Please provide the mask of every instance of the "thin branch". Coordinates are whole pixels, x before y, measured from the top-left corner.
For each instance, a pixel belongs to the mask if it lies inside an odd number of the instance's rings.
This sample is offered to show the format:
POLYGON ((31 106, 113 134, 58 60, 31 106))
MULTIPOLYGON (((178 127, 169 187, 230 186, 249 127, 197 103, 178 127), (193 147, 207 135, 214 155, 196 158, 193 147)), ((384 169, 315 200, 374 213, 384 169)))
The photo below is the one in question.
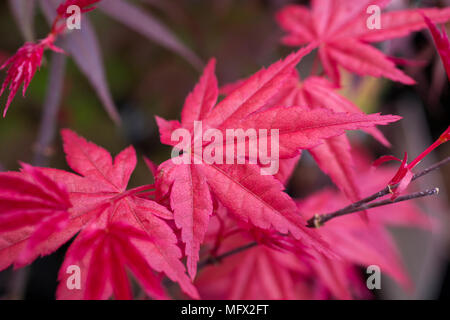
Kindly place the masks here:
POLYGON ((307 222, 307 227, 313 228, 317 228, 321 226, 328 221, 335 218, 356 212, 366 210, 372 208, 383 206, 405 201, 428 196, 435 195, 439 194, 439 188, 431 189, 410 194, 398 197, 394 200, 389 199, 385 199, 380 201, 362 204, 362 205, 356 208, 343 210, 346 208, 334 212, 329 214, 316 215, 307 222))
MULTIPOLYGON (((332 216, 340 216, 345 214, 363 210, 362 206, 366 204, 391 193, 392 188, 394 188, 398 185, 395 185, 390 188, 387 186, 383 189, 365 198, 351 204, 345 207, 334 212, 322 215, 317 215, 307 221, 307 227, 317 227, 322 225, 322 224, 330 219, 320 217, 325 216, 323 217, 332 216)), ((448 157, 443 160, 433 165, 414 175, 411 181, 413 181, 437 169, 450 162, 450 157, 448 157)))
MULTIPOLYGON (((375 202, 365 204, 357 208, 353 209, 353 211, 348 211, 336 212, 331 214, 327 214, 316 216, 320 218, 319 222, 314 221, 312 222, 308 222, 307 228, 308 227, 314 228, 318 226, 313 223, 321 223, 321 225, 334 218, 345 215, 353 213, 359 211, 368 209, 392 204, 410 200, 438 194, 439 192, 439 188, 436 188, 427 190, 406 195, 399 197, 394 200, 387 199, 375 202)), ((236 248, 226 252, 216 257, 212 256, 199 263, 198 268, 200 269, 209 265, 215 264, 220 262, 225 258, 241 252, 254 247, 258 245, 258 242, 251 242, 247 244, 236 248)))
POLYGON ((225 258, 230 256, 241 252, 254 247, 258 245, 258 243, 256 242, 251 242, 247 244, 236 248, 226 252, 218 256, 213 257, 213 256, 210 257, 206 259, 198 264, 198 269, 200 269, 209 265, 215 264, 218 263, 225 258))
POLYGON ((448 157, 444 159, 425 169, 419 173, 415 174, 412 179, 412 181, 413 181, 441 167, 450 162, 450 157, 448 157))

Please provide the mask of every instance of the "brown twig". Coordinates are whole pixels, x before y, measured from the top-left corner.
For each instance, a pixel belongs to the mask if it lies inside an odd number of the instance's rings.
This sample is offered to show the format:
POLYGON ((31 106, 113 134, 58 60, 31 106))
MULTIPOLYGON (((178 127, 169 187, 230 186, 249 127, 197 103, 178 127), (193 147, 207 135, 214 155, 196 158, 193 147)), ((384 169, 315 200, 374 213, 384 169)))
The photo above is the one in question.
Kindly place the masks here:
POLYGON ((387 199, 375 202, 365 203, 356 208, 343 210, 346 208, 334 212, 329 214, 316 215, 307 222, 307 227, 313 228, 317 228, 321 226, 331 219, 349 214, 360 211, 366 210, 372 208, 383 206, 405 201, 423 197, 428 196, 435 195, 439 193, 439 188, 431 189, 410 194, 398 197, 395 200, 387 199))
POLYGON ((203 261, 198 264, 198 269, 200 269, 209 265, 210 265, 218 263, 225 258, 230 256, 241 252, 254 247, 258 245, 258 243, 254 241, 226 252, 222 254, 217 256, 213 256, 209 257, 203 261))
MULTIPOLYGON (((396 185, 389 187, 387 186, 383 189, 365 198, 351 204, 345 207, 334 212, 321 215, 317 215, 307 221, 307 227, 319 227, 331 219, 333 219, 329 217, 337 216, 341 216, 350 213, 359 211, 364 210, 363 206, 366 204, 391 193, 392 188, 394 188, 398 185, 396 185)), ((448 157, 433 165, 414 175, 411 181, 413 181, 437 169, 450 162, 450 157, 448 157)))

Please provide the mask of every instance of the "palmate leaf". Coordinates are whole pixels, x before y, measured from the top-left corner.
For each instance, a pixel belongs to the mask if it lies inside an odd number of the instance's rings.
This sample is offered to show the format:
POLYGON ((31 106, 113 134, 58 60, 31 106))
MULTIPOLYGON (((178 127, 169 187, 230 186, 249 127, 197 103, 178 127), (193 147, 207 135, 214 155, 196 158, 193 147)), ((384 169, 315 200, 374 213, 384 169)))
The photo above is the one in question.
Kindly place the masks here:
MULTIPOLYGON (((35 259, 39 255, 55 249, 53 241, 47 238, 55 232, 59 232, 66 227, 69 217, 69 210, 71 206, 68 193, 63 186, 53 181, 39 169, 24 164, 22 172, 6 172, 0 174, 0 270, 4 269, 14 262, 16 266, 22 266, 35 259)), ((60 247, 61 242, 55 244, 60 247)))
MULTIPOLYGON (((179 261, 181 254, 176 244, 177 240, 171 229, 161 218, 172 219, 172 213, 162 206, 151 200, 132 194, 126 194, 126 188, 130 177, 136 165, 136 158, 134 149, 130 147, 121 152, 113 161, 109 153, 105 150, 85 140, 68 130, 63 131, 64 149, 67 155, 67 161, 71 168, 83 176, 83 177, 62 171, 49 169, 49 174, 58 181, 64 181, 68 187, 73 205, 73 211, 79 215, 87 212, 100 211, 99 214, 110 214, 109 223, 125 223, 131 225, 140 232, 147 235, 147 239, 138 239, 136 245, 147 262, 154 270, 164 273, 173 280, 179 282, 184 291, 195 298, 196 292, 185 273, 183 264, 179 261), (145 244, 141 242, 145 240, 145 244)), ((65 285, 63 280, 61 286, 65 285)))
MULTIPOLYGON (((65 262, 60 272, 60 284, 56 298, 65 299, 107 298, 112 294, 117 298, 130 298, 121 269, 129 268, 149 295, 156 298, 166 298, 165 294, 161 288, 159 277, 153 276, 153 270, 165 274, 172 280, 179 283, 184 292, 195 299, 198 295, 185 271, 185 266, 180 262, 181 255, 176 236, 165 220, 173 220, 173 214, 165 207, 139 194, 140 189, 127 190, 128 181, 136 165, 136 157, 134 149, 130 147, 124 150, 113 159, 107 151, 67 130, 63 130, 62 135, 68 164, 77 174, 55 169, 43 168, 32 170, 40 170, 51 183, 59 182, 67 191, 71 205, 65 226, 57 230, 47 228, 36 236, 44 241, 34 244, 25 257, 19 256, 27 244, 33 242, 33 228, 23 224, 27 220, 20 220, 22 224, 16 225, 10 224, 8 230, 0 230, 0 240, 1 270, 14 262, 22 265, 32 262, 37 256, 51 253, 81 230, 81 232, 69 249, 65 262), (82 281, 81 288, 74 290, 68 290, 66 266, 75 265, 81 267, 82 281), (105 273, 93 283, 83 282, 97 278, 96 273, 103 265, 105 273), (94 242, 91 247, 79 244, 94 242), (112 268, 113 263, 117 269, 112 268)), ((21 173, 9 173, 2 176, 5 186, 12 185, 8 181, 17 177, 21 173)), ((0 197, 9 197, 11 192, 4 188, 0 192, 0 197)), ((28 214, 25 208, 17 207, 18 214, 28 214)), ((36 202, 32 194, 30 201, 36 202)), ((18 199, 23 206, 25 200, 18 199)), ((9 216, 2 215, 3 220, 9 216)))
MULTIPOLYGON (((326 139, 339 135, 348 130, 372 127, 378 124, 385 124, 400 119, 394 116, 366 115, 359 113, 337 113, 323 109, 311 110, 304 107, 274 107, 263 110, 271 98, 276 95, 289 78, 300 59, 311 50, 311 45, 264 69, 242 82, 223 100, 212 108, 217 97, 216 80, 213 74, 213 59, 205 69, 203 76, 186 101, 182 114, 182 123, 157 118, 162 143, 174 145, 179 141, 170 141, 171 133, 178 128, 183 128, 192 132, 193 121, 202 120, 204 128, 218 128, 223 131, 230 129, 278 129, 280 138, 280 158, 292 158, 299 154, 301 149, 311 148, 320 144, 326 139)), ((170 197, 171 206, 175 213, 175 222, 182 230, 182 239, 186 244, 189 272, 192 278, 195 274, 195 264, 198 259, 198 250, 206 232, 213 202, 217 200, 227 208, 229 212, 244 222, 263 229, 273 229, 282 233, 290 233, 295 237, 303 240, 306 245, 327 253, 327 248, 316 235, 305 227, 303 218, 297 214, 293 201, 283 190, 283 185, 272 176, 261 176, 259 165, 239 164, 228 165, 199 163, 185 164, 175 164, 171 159, 160 165, 157 176, 160 193, 170 197), (196 227, 195 221, 200 222, 196 227)), ((221 145, 222 141, 215 141, 209 145, 221 145)), ((194 152, 193 158, 202 156, 194 152)))
MULTIPOLYGON (((338 93, 336 88, 331 82, 324 78, 315 76, 309 77, 304 80, 300 79, 298 72, 294 71, 276 95, 268 103, 263 109, 268 111, 278 106, 302 106, 307 107, 315 112, 320 109, 332 111, 336 113, 346 113, 363 115, 363 112, 354 104, 343 96, 338 93)), ((347 138, 343 135, 327 139, 317 146, 309 147, 308 150, 313 156, 322 171, 329 175, 332 180, 344 193, 351 201, 356 201, 360 199, 360 191, 357 183, 352 154, 350 145, 347 138)), ((371 135, 384 145, 389 146, 390 144, 379 130, 375 127, 363 127, 362 125, 361 129, 371 135)), ((222 94, 228 94, 237 88, 244 80, 240 80, 235 83, 229 84, 221 88, 222 94)), ((283 157, 287 157, 300 151, 286 149, 283 157)), ((327 123, 331 119, 327 119, 330 115, 323 114, 324 121, 321 125, 327 123)), ((344 115, 345 118, 351 119, 351 116, 344 115)), ((280 169, 282 164, 285 160, 280 163, 280 169)), ((333 118, 337 114, 332 114, 333 118)), ((326 130, 325 125, 322 129, 326 130)), ((245 119, 244 123, 249 119, 245 119)))

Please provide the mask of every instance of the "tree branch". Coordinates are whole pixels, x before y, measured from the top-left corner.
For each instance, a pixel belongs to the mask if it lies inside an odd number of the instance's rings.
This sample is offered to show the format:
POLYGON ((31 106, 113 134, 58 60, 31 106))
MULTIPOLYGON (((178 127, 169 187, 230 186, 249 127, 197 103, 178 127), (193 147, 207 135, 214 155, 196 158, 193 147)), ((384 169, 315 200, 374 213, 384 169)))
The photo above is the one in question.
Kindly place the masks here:
POLYGON ((312 228, 317 228, 321 226, 328 221, 335 218, 356 212, 366 210, 372 208, 388 205, 404 201, 410 200, 427 196, 436 195, 439 193, 439 188, 431 189, 410 194, 402 196, 400 196, 394 200, 389 199, 385 199, 377 202, 365 203, 356 208, 348 209, 345 208, 334 212, 329 214, 316 215, 312 218, 307 221, 307 227, 312 228))
MULTIPOLYGON (((398 186, 398 183, 390 188, 387 186, 383 189, 365 198, 351 204, 341 209, 334 212, 321 215, 317 215, 307 221, 307 226, 314 228, 320 227, 324 223, 329 220, 336 216, 341 216, 346 214, 355 212, 365 210, 363 206, 367 203, 371 202, 386 195, 390 194, 392 189, 398 186)), ((450 157, 448 157, 433 165, 414 175, 411 182, 437 169, 450 162, 450 157)), ((390 205, 392 203, 385 203, 390 205)))
POLYGON ((233 249, 222 254, 217 256, 213 256, 209 257, 203 261, 198 264, 198 269, 200 269, 209 265, 215 264, 218 263, 225 258, 241 252, 254 247, 258 245, 259 244, 255 241, 234 249, 233 249))

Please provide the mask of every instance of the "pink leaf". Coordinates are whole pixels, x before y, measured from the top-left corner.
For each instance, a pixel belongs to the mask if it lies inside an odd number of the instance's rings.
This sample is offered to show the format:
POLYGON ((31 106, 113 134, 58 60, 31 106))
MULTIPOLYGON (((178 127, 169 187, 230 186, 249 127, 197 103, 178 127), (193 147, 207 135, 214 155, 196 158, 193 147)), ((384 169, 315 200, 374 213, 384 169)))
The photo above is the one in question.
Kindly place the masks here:
POLYGON ((203 241, 209 222, 209 218, 212 213, 213 207, 210 191, 203 173, 197 169, 195 165, 177 165, 172 174, 177 175, 173 183, 171 195, 171 206, 174 211, 174 217, 176 225, 182 230, 182 240, 186 245, 185 251, 188 258, 187 265, 188 271, 192 279, 195 277, 199 256, 200 246, 203 241))
POLYGON ((0 208, 0 271, 15 261, 17 267, 29 264, 37 255, 48 254, 69 239, 58 234, 69 222, 69 216, 68 211, 71 206, 69 195, 63 186, 52 180, 39 169, 24 164, 22 173, 0 173, 0 197, 2 204, 0 208))

